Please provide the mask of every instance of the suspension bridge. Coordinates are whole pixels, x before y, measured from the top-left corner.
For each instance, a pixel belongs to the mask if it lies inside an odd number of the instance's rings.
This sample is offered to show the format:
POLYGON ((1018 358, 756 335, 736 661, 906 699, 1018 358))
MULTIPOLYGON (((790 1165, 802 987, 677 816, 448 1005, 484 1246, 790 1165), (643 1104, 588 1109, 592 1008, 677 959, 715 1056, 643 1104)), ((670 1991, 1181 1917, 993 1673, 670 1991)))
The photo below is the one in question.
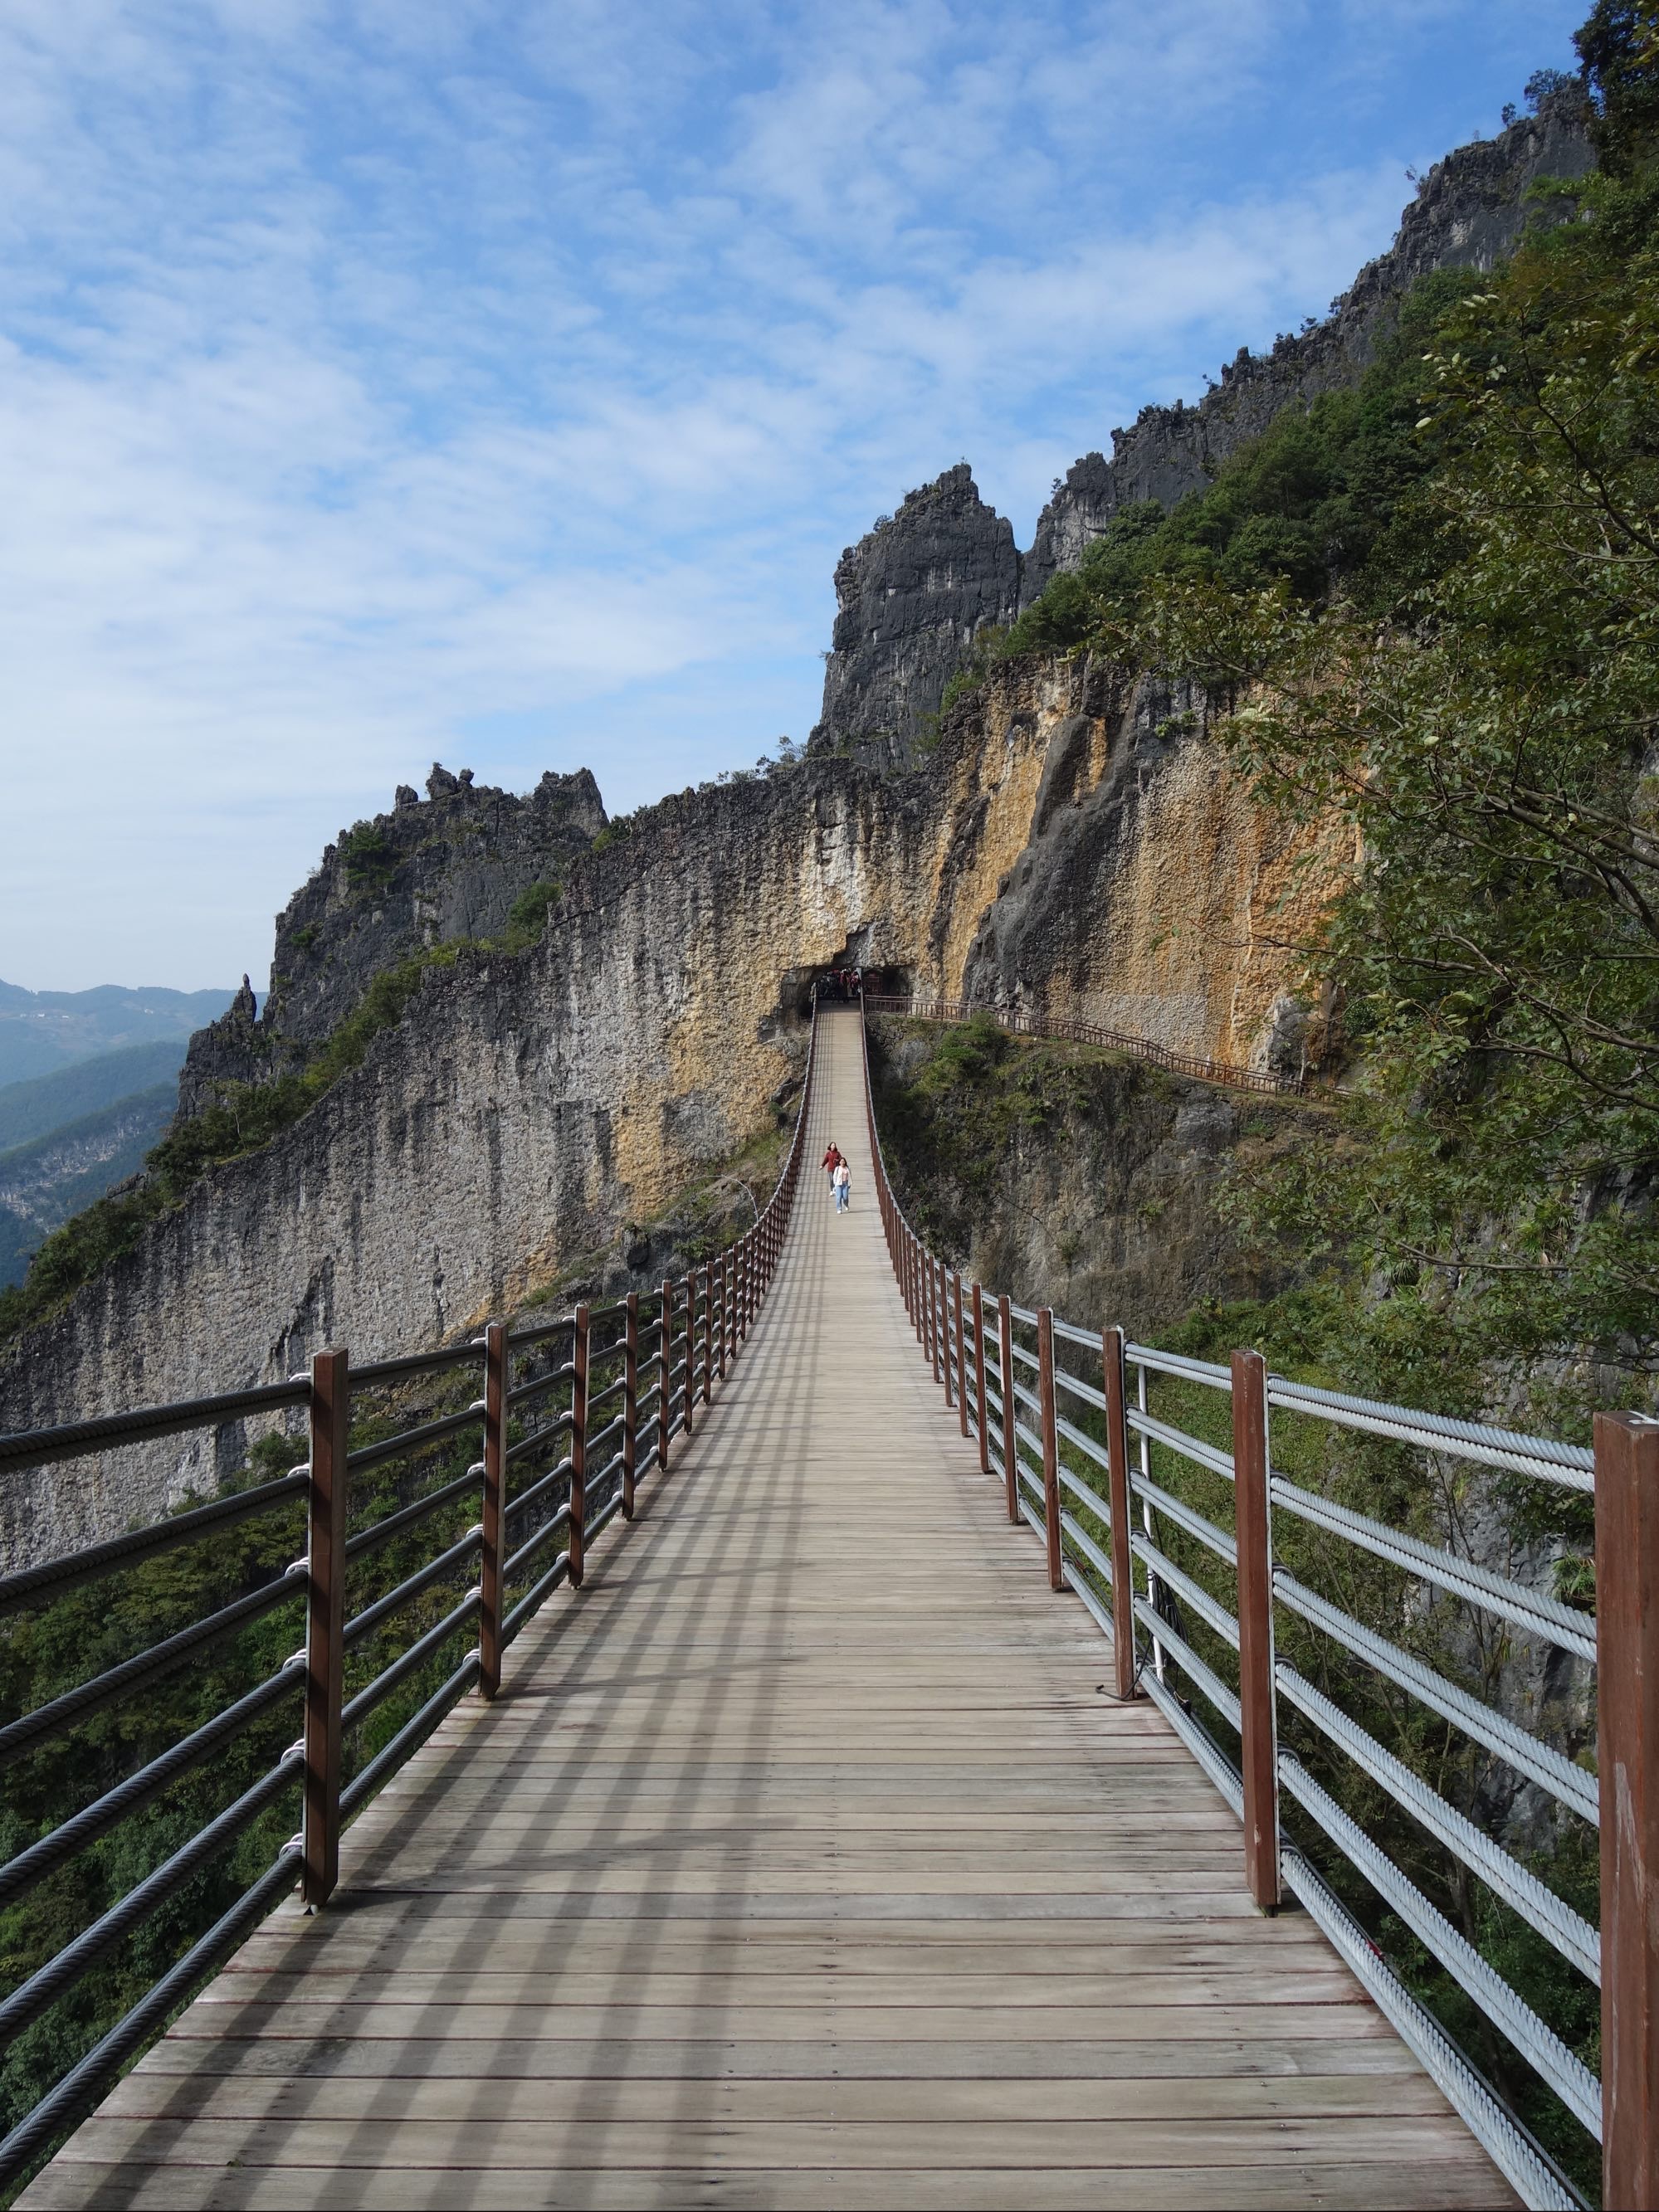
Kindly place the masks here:
MULTIPOLYGON (((303 1799, 302 1830, 181 1960, 18 2122, 0 2159, 28 2207, 1000 2206, 1483 2206, 1579 2203, 1571 2179, 1384 1958, 1284 1806, 1422 1943, 1605 2154, 1608 2204, 1653 2203, 1656 1959, 1644 1919, 1659 1716, 1639 1677, 1644 1582, 1659 1559, 1649 1496, 1659 1464, 1641 1424, 1609 1421, 1590 1452, 1279 1382, 1247 1354, 1224 1370, 1078 1328, 962 1284, 915 1237, 886 1180, 871 1110, 860 1011, 819 1013, 800 1118, 773 1204, 732 1249, 657 1296, 356 1370, 335 1352, 295 1382, 0 1442, 0 1467, 88 1453, 252 1410, 308 1420, 310 1459, 276 1483, 0 1581, 0 1608, 22 1613, 255 1510, 304 1510, 307 1553, 266 1603, 303 1602, 307 1646, 281 1674, 0 1868, 0 1903, 19 1897, 287 1696, 305 1731, 261 1783, 0 2002, 0 2029, 26 2028, 289 1790, 303 1799), (1597 1495, 1602 1637, 1618 1636, 1619 1688, 1602 1655, 1601 1768, 1620 1777, 1598 1929, 1274 1651, 1286 1607, 1589 1827, 1601 1814, 1595 1776, 1299 1581, 1273 1549, 1273 1522, 1297 1521, 1589 1665, 1598 1620, 1286 1479, 1267 1450, 1267 1408, 1597 1495), (1604 2083, 1476 1951, 1279 1736, 1291 1707, 1602 1993, 1604 2083), (482 1434, 484 1456, 365 1526, 352 1521, 351 1487, 374 1464, 482 1434), (483 1395, 367 1446, 350 1441, 352 1403, 453 1369, 483 1395), (1222 1408, 1232 1449, 1159 1407, 1160 1381, 1222 1408), (853 1210, 837 1215, 814 1164, 832 1136, 853 1167, 853 1210), (1182 1468, 1237 1496, 1229 1525, 1180 1488, 1182 1468), (377 1594, 351 1580, 397 1539, 399 1580, 377 1594), (362 1729, 415 1698, 407 1719, 371 1753, 362 1729), (391 1657, 378 1639, 402 1607, 421 1629, 391 1657), (402 1571, 418 1529, 434 1530, 431 1559, 402 1571)), ((0 1729, 0 1750, 24 1753, 187 1662, 161 1646, 0 1729)))

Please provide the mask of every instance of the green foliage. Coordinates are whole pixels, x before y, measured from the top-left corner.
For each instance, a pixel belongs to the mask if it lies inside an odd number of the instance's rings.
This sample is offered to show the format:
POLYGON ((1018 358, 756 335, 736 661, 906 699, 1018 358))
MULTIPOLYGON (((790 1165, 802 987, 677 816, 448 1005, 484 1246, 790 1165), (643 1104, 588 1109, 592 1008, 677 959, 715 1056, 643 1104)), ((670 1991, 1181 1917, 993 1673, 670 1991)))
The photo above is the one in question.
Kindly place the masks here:
POLYGON ((1574 38, 1592 108, 1591 131, 1601 166, 1609 175, 1626 180, 1650 167, 1659 152, 1659 0, 1599 0, 1574 38))
POLYGON ((1373 1270, 1395 1296, 1420 1298, 1492 1361, 1591 1351, 1616 1371, 1651 1374, 1658 1359, 1659 1235, 1650 1202, 1659 1139, 1659 782, 1653 770, 1659 706, 1659 252, 1628 215, 1646 186, 1589 185, 1589 221, 1551 233, 1446 316, 1424 368, 1423 427, 1437 462, 1414 496, 1426 526, 1452 553, 1432 581, 1403 594, 1388 626, 1351 601, 1310 609, 1283 588, 1231 592, 1215 580, 1165 580, 1101 626, 1115 651, 1244 699, 1218 733, 1265 796, 1296 817, 1345 824, 1360 860, 1308 955, 1309 976, 1334 976, 1351 1047, 1362 1053, 1367 1093, 1343 1173, 1263 1194, 1279 1232, 1373 1270))
POLYGON ((514 952, 540 941, 546 929, 551 907, 562 894, 562 876, 538 882, 520 891, 511 906, 501 942, 505 950, 514 952))
POLYGON ((359 822, 339 840, 338 851, 352 896, 367 900, 386 889, 399 866, 398 853, 382 830, 374 822, 359 822))

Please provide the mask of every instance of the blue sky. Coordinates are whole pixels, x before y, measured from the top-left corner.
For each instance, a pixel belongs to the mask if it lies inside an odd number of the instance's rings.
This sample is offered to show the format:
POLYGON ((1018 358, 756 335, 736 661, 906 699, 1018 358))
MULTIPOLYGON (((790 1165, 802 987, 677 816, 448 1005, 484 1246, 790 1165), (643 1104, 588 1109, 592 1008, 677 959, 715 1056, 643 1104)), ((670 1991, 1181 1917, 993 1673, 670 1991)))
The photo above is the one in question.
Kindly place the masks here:
POLYGON ((1149 401, 1196 397, 1222 360, 1316 313, 1391 237, 1414 167, 1498 123, 1534 67, 1567 66, 1582 7, 1530 0, 842 0, 834 9, 735 0, 8 0, 0 21, 0 607, 9 830, 0 890, 0 975, 35 988, 264 981, 272 918, 333 834, 442 761, 522 790, 547 767, 592 766, 614 811, 739 764, 816 720, 838 552, 912 487, 964 457, 1025 544, 1052 478, 1149 401))

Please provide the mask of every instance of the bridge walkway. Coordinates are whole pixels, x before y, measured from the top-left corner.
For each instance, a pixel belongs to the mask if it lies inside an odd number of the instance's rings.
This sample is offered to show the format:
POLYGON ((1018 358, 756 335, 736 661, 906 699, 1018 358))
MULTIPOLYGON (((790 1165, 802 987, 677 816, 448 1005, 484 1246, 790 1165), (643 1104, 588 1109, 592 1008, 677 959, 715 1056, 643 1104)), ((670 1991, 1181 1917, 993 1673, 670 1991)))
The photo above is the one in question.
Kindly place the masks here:
POLYGON ((1080 1607, 1048 1590, 1040 1547, 1013 1530, 925 1370, 892 1281, 872 1194, 856 1015, 823 1019, 811 1158, 835 1135, 854 1166, 854 1211, 838 1218, 814 1170, 775 1286, 736 1373, 665 1478, 642 1489, 641 1517, 597 1547, 581 1595, 546 1610, 517 1645, 500 1703, 461 1707, 347 1835, 343 1891, 322 1916, 275 1915, 26 2193, 29 2207, 761 2207, 1478 2206, 1515 2202, 1486 2157, 1306 1919, 1258 1917, 1244 1893, 1238 1825, 1155 1711, 1101 1697, 1108 1650, 1080 1607))

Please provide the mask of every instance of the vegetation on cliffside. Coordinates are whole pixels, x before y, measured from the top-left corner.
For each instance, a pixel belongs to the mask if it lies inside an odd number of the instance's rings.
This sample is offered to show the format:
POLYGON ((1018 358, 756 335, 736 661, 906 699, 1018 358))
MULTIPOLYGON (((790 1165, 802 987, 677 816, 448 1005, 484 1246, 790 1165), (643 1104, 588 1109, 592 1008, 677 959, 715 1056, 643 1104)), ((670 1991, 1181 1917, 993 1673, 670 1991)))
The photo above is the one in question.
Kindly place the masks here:
POLYGON ((1651 0, 1603 0, 1579 38, 1606 172, 1571 188, 1577 219, 1540 228, 1490 277, 1434 280, 1413 295, 1364 386, 1288 416, 1171 516, 1130 510, 994 650, 1086 652, 1117 665, 1197 681, 1219 709, 1213 732, 1270 802, 1301 820, 1344 823, 1360 860, 1320 931, 1294 946, 1365 1090, 1351 1118, 1365 1139, 1332 1161, 1291 1165, 1249 1194, 1260 1228, 1380 1294, 1391 1316, 1495 1367, 1554 1365, 1558 1402, 1533 1410, 1550 1420, 1659 1374, 1659 1233, 1652 1202, 1659 1148, 1659 479, 1658 13, 1651 0))

